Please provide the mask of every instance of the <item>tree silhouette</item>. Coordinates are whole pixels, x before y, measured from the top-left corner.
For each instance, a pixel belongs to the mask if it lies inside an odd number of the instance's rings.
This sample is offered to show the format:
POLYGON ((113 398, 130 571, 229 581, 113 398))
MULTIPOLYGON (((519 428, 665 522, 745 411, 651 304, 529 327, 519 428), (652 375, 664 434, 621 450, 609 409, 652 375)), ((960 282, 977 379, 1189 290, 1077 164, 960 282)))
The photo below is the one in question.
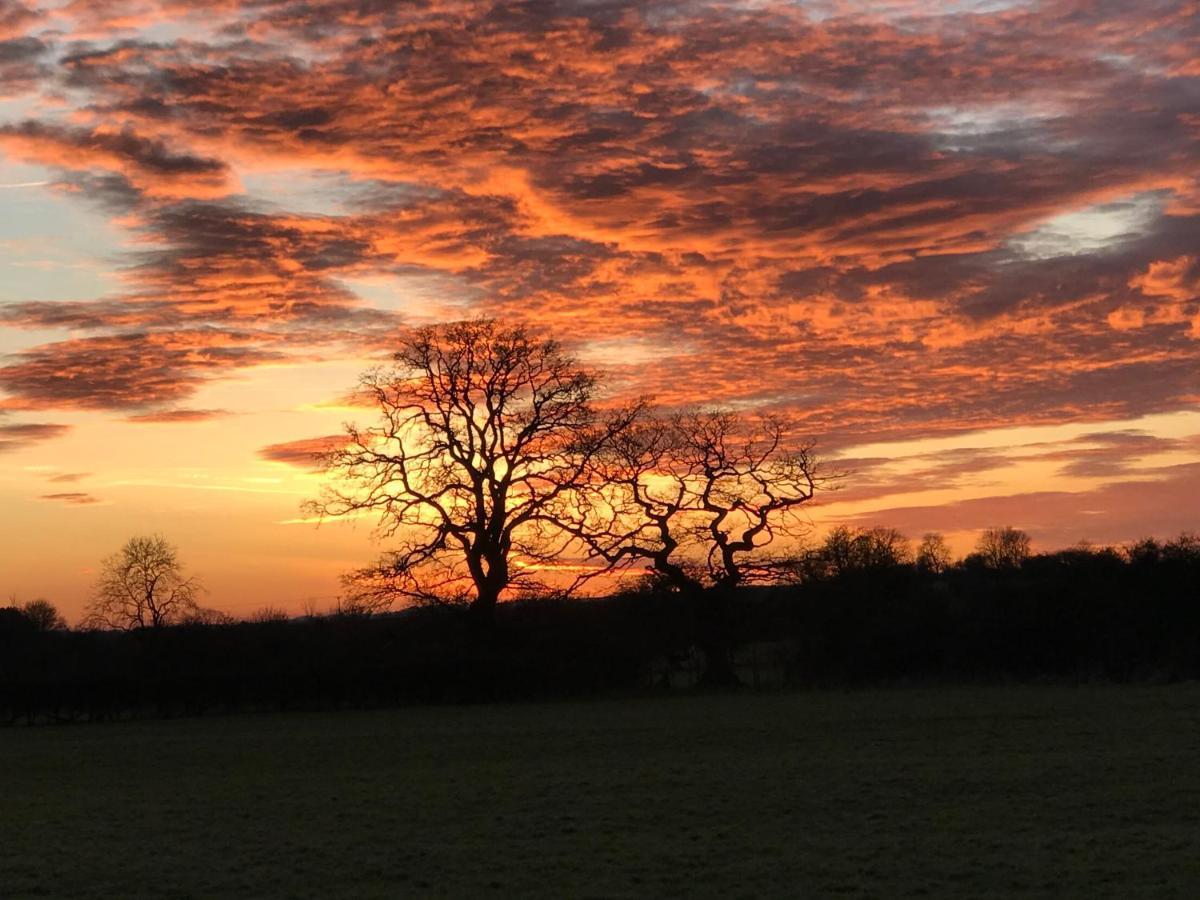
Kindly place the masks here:
POLYGON ((975 553, 987 568, 997 569, 1018 568, 1031 555, 1031 538, 1025 531, 1008 526, 985 529, 977 541, 975 553))
POLYGON ((884 527, 856 528, 839 526, 830 530, 820 548, 809 556, 808 574, 823 577, 835 577, 856 572, 876 571, 910 563, 913 559, 909 540, 898 530, 884 527))
POLYGON ((1187 562, 1200 562, 1200 535, 1189 532, 1183 532, 1176 538, 1165 541, 1160 541, 1154 538, 1144 538, 1127 545, 1124 549, 1125 556, 1132 563, 1144 565, 1153 565, 1164 561, 1187 562))
POLYGON ((677 589, 708 587, 732 588, 747 582, 775 576, 780 562, 763 553, 778 537, 799 537, 808 529, 805 521, 797 515, 800 506, 811 500, 820 483, 810 445, 788 449, 788 422, 776 417, 746 417, 727 410, 701 408, 658 419, 645 418, 616 436, 595 459, 591 499, 580 507, 576 534, 611 564, 642 561, 663 581, 677 589))
POLYGON ((522 326, 506 327, 486 318, 415 329, 405 337, 390 366, 367 371, 360 385, 379 413, 378 423, 369 427, 347 426, 347 445, 325 454, 326 469, 338 478, 310 508, 323 516, 376 514, 378 536, 398 543, 376 565, 353 574, 348 581, 356 610, 389 604, 397 597, 419 602, 468 600, 477 618, 487 621, 504 591, 546 589, 534 575, 538 566, 555 566, 572 537, 560 518, 569 496, 584 483, 591 459, 632 423, 640 408, 636 406, 607 417, 594 405, 598 377, 565 352, 559 344, 522 326))
POLYGON ((177 549, 160 535, 131 538, 120 550, 103 561, 93 600, 89 604, 83 626, 87 628, 130 630, 141 628, 158 628, 179 623, 202 614, 196 599, 201 591, 198 579, 184 576, 177 549))
POLYGON ((700 639, 706 658, 705 680, 714 683, 735 681, 728 657, 730 646, 728 613, 733 591, 745 583, 773 579, 782 571, 783 561, 769 556, 766 549, 781 537, 800 538, 808 525, 798 514, 802 505, 810 501, 821 483, 810 444, 789 447, 790 425, 785 419, 768 416, 747 417, 722 409, 696 409, 657 419, 645 418, 615 436, 594 459, 592 489, 577 506, 574 534, 612 568, 642 563, 660 585, 689 597, 697 612, 700 639))
POLYGON ((937 575, 945 572, 952 564, 952 555, 943 535, 936 532, 929 532, 923 536, 916 555, 916 564, 918 569, 924 573, 937 575))
POLYGON ((43 598, 38 598, 21 605, 20 611, 36 630, 43 632, 65 630, 68 626, 66 620, 52 603, 43 598))

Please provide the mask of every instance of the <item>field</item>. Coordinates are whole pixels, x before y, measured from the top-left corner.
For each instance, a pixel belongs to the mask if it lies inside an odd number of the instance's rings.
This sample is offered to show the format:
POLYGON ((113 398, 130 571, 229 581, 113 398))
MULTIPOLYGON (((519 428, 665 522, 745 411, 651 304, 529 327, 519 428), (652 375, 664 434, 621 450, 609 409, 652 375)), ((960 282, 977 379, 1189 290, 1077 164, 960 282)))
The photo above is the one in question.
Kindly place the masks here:
POLYGON ((1200 893, 1200 685, 1154 687, 1038 687, 686 696, 584 703, 254 716, 0 730, 0 895, 73 897, 716 896, 1192 897, 1200 893))

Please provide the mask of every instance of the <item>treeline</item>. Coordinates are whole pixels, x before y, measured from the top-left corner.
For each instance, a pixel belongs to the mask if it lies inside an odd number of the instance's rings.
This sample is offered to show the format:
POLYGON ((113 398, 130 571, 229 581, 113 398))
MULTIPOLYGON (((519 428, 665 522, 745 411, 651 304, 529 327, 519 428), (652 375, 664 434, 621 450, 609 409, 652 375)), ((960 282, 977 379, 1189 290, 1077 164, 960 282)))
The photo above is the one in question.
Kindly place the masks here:
POLYGON ((985 533, 978 551, 945 569, 921 560, 849 566, 817 577, 765 605, 774 621, 760 623, 755 632, 763 636, 776 627, 793 641, 789 679, 800 684, 868 684, 910 680, 945 682, 988 680, 1176 680, 1200 677, 1200 539, 1187 534, 1166 542, 1147 539, 1121 549, 1084 546, 1032 556, 1020 532, 1002 529, 985 533))
MULTIPOLYGON (((222 624, 199 623, 124 631, 68 631, 41 604, 0 609, 0 722, 104 721, 138 716, 575 697, 693 684, 704 664, 695 651, 714 626, 703 604, 649 581, 639 589, 600 600, 548 600, 500 604, 494 627, 483 635, 464 608, 420 608, 387 615, 336 615, 222 624)), ((1200 677, 1200 540, 1186 535, 1168 542, 1146 540, 1119 550, 1082 547, 1038 556, 1021 552, 1019 531, 997 545, 1016 554, 989 556, 984 548, 959 562, 912 550, 893 531, 842 529, 798 562, 791 583, 738 589, 717 606, 736 673, 745 685, 842 686, 1011 680, 1174 680, 1200 677)))

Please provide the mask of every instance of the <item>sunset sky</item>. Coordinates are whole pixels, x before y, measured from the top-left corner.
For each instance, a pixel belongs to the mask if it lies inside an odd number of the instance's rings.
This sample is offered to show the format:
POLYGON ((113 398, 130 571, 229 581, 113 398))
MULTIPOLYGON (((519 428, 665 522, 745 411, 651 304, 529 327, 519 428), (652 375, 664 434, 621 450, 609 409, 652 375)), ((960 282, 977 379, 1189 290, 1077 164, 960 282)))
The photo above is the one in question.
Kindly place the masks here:
POLYGON ((962 552, 982 527, 1007 523, 1029 530, 1038 549, 1200 528, 1200 2, 676 2, 393 3, 382 0, 173 0, 0 2, 0 598, 46 596, 77 619, 101 559, 134 534, 164 533, 210 590, 205 603, 240 615, 262 606, 330 605, 340 573, 373 557, 369 524, 314 526, 299 509, 321 486, 303 450, 369 413, 345 405, 359 371, 385 355, 404 326, 484 313, 543 325, 608 374, 613 392, 791 411, 849 477, 812 515, 815 521, 944 531, 962 552))

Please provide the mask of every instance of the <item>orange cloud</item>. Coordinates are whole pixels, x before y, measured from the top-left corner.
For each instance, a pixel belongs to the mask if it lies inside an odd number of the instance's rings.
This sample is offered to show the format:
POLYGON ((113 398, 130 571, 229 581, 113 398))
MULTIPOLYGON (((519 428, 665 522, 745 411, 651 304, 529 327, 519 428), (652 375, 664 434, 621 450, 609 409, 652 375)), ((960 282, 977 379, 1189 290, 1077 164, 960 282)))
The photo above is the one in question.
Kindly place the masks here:
POLYGON ((11 409, 64 408, 97 409, 131 409, 172 404, 189 396, 203 380, 236 369, 282 358, 282 353, 261 347, 255 335, 213 331, 156 332, 83 338, 35 347, 18 354, 17 361, 0 369, 0 387, 13 397, 3 404, 11 409))
POLYGON ((19 423, 6 424, 0 423, 0 453, 4 453, 19 450, 31 444, 59 437, 70 431, 70 426, 58 424, 40 423, 19 423))
POLYGON ((59 502, 71 505, 90 505, 100 502, 97 498, 87 493, 79 492, 61 492, 41 495, 40 499, 59 502))
POLYGON ((1129 280, 1130 286, 1151 297, 1164 297, 1176 300, 1196 302, 1200 299, 1200 263, 1194 255, 1184 255, 1172 260, 1157 260, 1151 263, 1146 271, 1129 280))
POLYGON ((386 347, 413 304, 402 286, 416 277, 445 286, 443 307, 534 320, 584 347, 628 343, 673 348, 650 365, 616 366, 623 391, 651 391, 668 403, 705 399, 789 408, 832 442, 1069 419, 1131 416, 1193 403, 1197 347, 1187 279, 1160 267, 1192 256, 1197 219, 1188 202, 1200 173, 1193 91, 1185 60, 1197 23, 1168 3, 1113 8, 1025 6, 962 15, 932 15, 923 7, 815 14, 793 4, 561 5, 543 8, 443 3, 367 7, 349 0, 208 5, 179 1, 161 7, 168 24, 192 29, 188 39, 145 40, 147 3, 69 4, 59 18, 94 41, 63 48, 43 85, 69 98, 69 116, 3 126, 9 150, 65 170, 61 184, 113 212, 136 241, 121 294, 96 300, 10 304, 0 320, 24 328, 67 327, 84 333, 73 342, 30 349, 0 373, 10 406, 171 404, 232 365, 352 347, 368 355, 386 347), (84 347, 149 333, 153 354, 170 353, 167 333, 241 334, 227 364, 140 365, 133 359, 96 381, 48 372, 50 355, 85 362, 84 347), (261 187, 264 173, 296 173, 294 192, 261 187), (394 299, 361 287, 397 283, 394 299))
POLYGON ((174 198, 200 198, 225 195, 231 192, 228 167, 220 160, 173 152, 161 140, 140 136, 130 129, 114 130, 99 126, 93 129, 67 128, 30 121, 0 127, 0 146, 17 158, 76 171, 88 171, 97 168, 122 175, 133 186, 151 196, 174 198))
POLYGON ((220 418, 230 415, 228 411, 213 409, 197 409, 177 408, 133 415, 126 417, 124 421, 136 424, 167 424, 201 422, 220 418))
POLYGON ((1127 318, 1121 323, 1132 327, 1141 327, 1148 322, 1168 324, 1190 323, 1189 335, 1195 339, 1200 339, 1200 263, 1194 255, 1183 255, 1171 260, 1157 260, 1151 263, 1145 271, 1130 279, 1129 286, 1147 297, 1175 301, 1167 304, 1158 303, 1141 310, 1130 310, 1124 314, 1127 318))
POLYGON ((260 458, 314 471, 320 468, 320 455, 345 446, 348 440, 344 434, 306 438, 270 445, 262 448, 257 452, 260 458))
POLYGON ((17 0, 0 0, 0 40, 5 40, 15 37, 21 37, 38 19, 37 14, 27 6, 17 0))

